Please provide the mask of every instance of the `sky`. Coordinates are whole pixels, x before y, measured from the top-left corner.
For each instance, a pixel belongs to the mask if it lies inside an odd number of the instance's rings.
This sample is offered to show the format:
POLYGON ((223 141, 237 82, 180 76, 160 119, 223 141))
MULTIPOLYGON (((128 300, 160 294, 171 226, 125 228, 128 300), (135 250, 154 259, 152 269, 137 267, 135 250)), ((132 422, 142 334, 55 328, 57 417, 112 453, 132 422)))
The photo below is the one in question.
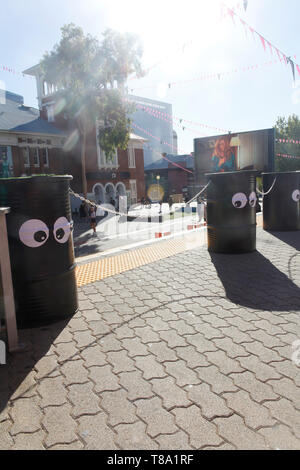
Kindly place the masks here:
MULTIPOLYGON (((144 46, 143 65, 150 72, 142 79, 130 79, 128 83, 129 91, 135 95, 165 101, 173 105, 174 129, 177 133, 179 153, 190 153, 193 149, 193 139, 208 135, 220 134, 215 128, 236 132, 273 127, 278 116, 300 115, 300 74, 293 83, 291 67, 279 62, 277 56, 266 47, 265 52, 259 37, 253 38, 250 31, 246 34, 241 22, 235 18, 234 24, 230 16, 221 17, 220 0, 83 0, 15 0, 11 2, 1 0, 3 5, 1 10, 0 87, 24 96, 26 105, 37 107, 35 80, 20 73, 14 73, 3 70, 3 66, 20 72, 38 63, 46 50, 50 51, 60 38, 60 29, 64 24, 72 22, 82 27, 85 33, 90 33, 100 39, 105 28, 138 33, 144 46), (219 73, 222 78, 199 79, 199 77, 219 73), (253 71, 242 71, 243 67, 258 65, 253 71), (239 71, 223 75, 233 70, 239 71)), ((232 7, 250 25, 289 57, 296 56, 295 62, 300 63, 300 33, 299 26, 300 0, 249 0, 246 12, 243 6, 243 0, 223 0, 228 7, 232 7)))

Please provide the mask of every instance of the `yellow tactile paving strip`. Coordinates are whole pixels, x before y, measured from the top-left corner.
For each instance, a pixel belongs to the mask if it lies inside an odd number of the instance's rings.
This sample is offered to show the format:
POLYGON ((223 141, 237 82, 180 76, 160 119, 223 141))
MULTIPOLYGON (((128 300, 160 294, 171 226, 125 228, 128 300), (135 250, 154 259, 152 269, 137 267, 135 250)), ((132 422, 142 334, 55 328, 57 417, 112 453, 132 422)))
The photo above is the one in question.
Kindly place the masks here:
POLYGON ((77 266, 76 271, 77 285, 79 287, 128 271, 183 252, 187 250, 203 244, 203 235, 196 232, 190 240, 182 239, 163 241, 159 243, 111 257, 102 259, 83 265, 77 266), (196 233, 199 235, 195 237, 196 233))
MULTIPOLYGON (((77 266, 76 271, 77 286, 81 287, 112 276, 152 263, 203 245, 206 241, 207 236, 206 231, 195 231, 184 237, 160 242, 146 247, 134 250, 114 256, 100 259, 83 265, 77 266)), ((257 216, 257 226, 262 227, 262 216, 257 216)))

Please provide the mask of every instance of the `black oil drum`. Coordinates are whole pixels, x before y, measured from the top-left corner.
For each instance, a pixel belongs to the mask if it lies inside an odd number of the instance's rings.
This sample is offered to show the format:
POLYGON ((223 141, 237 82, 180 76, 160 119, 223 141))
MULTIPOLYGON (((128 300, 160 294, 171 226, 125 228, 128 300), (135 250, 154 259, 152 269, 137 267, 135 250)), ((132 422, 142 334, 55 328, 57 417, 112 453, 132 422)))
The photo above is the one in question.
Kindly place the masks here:
POLYGON ((216 253, 244 253, 256 251, 256 204, 257 200, 256 187, 257 171, 237 171, 231 172, 206 174, 206 178, 210 183, 207 189, 207 217, 208 251, 216 253))
POLYGON ((263 173, 263 193, 268 192, 273 183, 275 178, 277 179, 271 192, 264 197, 263 202, 263 228, 267 231, 295 231, 300 230, 300 172, 293 172, 269 173, 263 173))
POLYGON ((72 316, 78 308, 74 253, 72 230, 73 226, 69 194, 69 182, 73 176, 34 176, 30 177, 4 179, 0 180, 0 206, 10 207, 11 211, 7 216, 7 222, 10 256, 18 327, 24 328, 43 325, 72 316))

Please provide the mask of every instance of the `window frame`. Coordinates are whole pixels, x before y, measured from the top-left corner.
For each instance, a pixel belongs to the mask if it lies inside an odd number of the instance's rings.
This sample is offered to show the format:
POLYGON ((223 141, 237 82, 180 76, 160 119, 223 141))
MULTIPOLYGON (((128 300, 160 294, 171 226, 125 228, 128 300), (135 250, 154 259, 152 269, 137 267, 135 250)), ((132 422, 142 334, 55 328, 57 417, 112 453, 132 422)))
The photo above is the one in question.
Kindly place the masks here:
POLYGON ((48 147, 44 147, 40 149, 42 153, 42 163, 44 168, 49 168, 49 151, 48 147), (44 157, 46 157, 46 162, 45 164, 44 157), (45 154, 44 152, 45 150, 45 154))
POLYGON ((133 169, 137 168, 136 167, 136 163, 135 148, 132 146, 130 144, 127 151, 128 155, 128 168, 133 169))
POLYGON ((22 146, 23 160, 24 168, 30 168, 30 148, 28 146, 24 146, 23 148, 22 146), (25 151, 27 154, 27 158, 25 161, 25 151))

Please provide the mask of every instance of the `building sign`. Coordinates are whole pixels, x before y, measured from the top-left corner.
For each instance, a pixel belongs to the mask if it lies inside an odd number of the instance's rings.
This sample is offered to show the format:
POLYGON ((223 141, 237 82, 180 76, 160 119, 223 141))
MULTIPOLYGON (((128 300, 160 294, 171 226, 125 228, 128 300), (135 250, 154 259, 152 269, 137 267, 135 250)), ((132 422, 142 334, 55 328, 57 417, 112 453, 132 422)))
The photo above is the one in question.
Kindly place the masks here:
POLYGON ((11 147, 9 146, 0 146, 0 178, 8 178, 13 176, 13 169, 12 154, 11 147))

